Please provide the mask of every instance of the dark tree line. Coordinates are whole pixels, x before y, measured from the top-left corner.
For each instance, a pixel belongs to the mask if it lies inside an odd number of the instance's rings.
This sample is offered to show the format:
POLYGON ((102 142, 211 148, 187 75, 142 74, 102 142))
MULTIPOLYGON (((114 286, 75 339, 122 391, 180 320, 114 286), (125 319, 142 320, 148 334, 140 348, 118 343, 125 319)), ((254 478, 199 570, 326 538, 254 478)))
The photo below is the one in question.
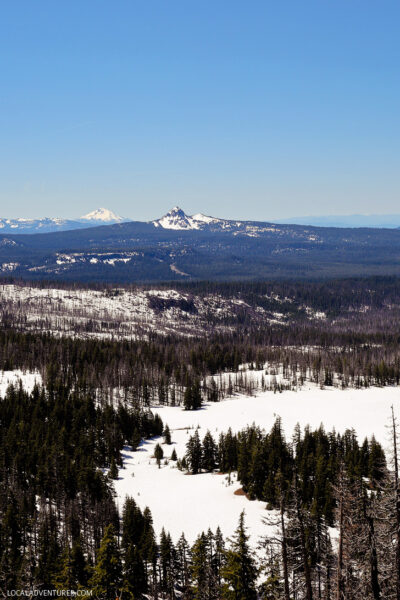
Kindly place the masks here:
POLYGON ((93 395, 74 391, 50 380, 48 389, 36 387, 30 395, 20 386, 10 387, 0 403, 0 573, 1 589, 14 589, 19 581, 49 585, 52 571, 50 564, 57 560, 62 549, 70 544, 72 549, 77 545, 92 561, 106 526, 110 524, 118 525, 118 516, 110 477, 103 474, 102 468, 110 467, 111 477, 122 463, 121 451, 125 442, 137 446, 141 438, 162 434, 163 426, 161 419, 149 411, 129 410, 120 405, 115 409, 106 403, 103 408, 93 395))
POLYGON ((197 430, 188 440, 185 457, 179 461, 179 467, 188 469, 191 474, 218 471, 226 473, 237 472, 243 490, 251 500, 256 499, 265 501, 268 507, 278 509, 281 501, 281 493, 289 493, 295 474, 302 504, 319 517, 324 518, 329 525, 334 526, 335 494, 333 482, 336 481, 343 464, 351 481, 367 479, 375 490, 384 476, 386 465, 385 453, 375 438, 365 439, 360 446, 353 430, 348 430, 342 435, 335 432, 326 433, 322 426, 314 432, 307 427, 303 432, 297 426, 292 440, 288 443, 282 430, 280 419, 277 419, 270 432, 266 434, 254 425, 234 435, 230 429, 225 433, 221 433, 218 440, 214 439, 208 430, 202 441, 197 430))
MULTIPOLYGON (((182 321, 197 314, 196 300, 208 307, 197 330, 189 337, 172 326, 165 335, 139 330, 133 339, 101 339, 101 335, 112 331, 110 318, 99 325, 98 338, 85 339, 92 329, 79 329, 80 319, 75 319, 74 339, 66 332, 59 337, 39 332, 52 327, 44 322, 49 315, 45 312, 37 333, 29 332, 30 321, 24 313, 24 306, 10 305, 3 298, 0 303, 0 368, 39 370, 46 382, 48 374, 56 372, 63 385, 103 390, 112 398, 115 388, 121 390, 124 396, 146 405, 150 403, 198 405, 198 388, 200 383, 202 399, 215 401, 232 392, 253 393, 255 388, 250 378, 246 381, 232 380, 231 386, 216 381, 205 385, 206 377, 223 373, 237 373, 240 365, 247 365, 248 369, 262 369, 266 363, 275 371, 281 367, 290 387, 295 387, 308 379, 322 386, 327 385, 367 387, 373 385, 398 385, 400 381, 399 324, 400 312, 400 280, 396 278, 371 278, 367 279, 346 279, 322 282, 198 283, 175 285, 174 289, 184 294, 182 298, 162 298, 150 294, 151 286, 131 286, 121 289, 98 285, 93 287, 111 298, 124 290, 148 292, 149 308, 162 313, 172 308, 181 311, 182 321), (230 311, 216 310, 214 305, 220 298, 230 302, 230 311), (286 325, 279 324, 275 315, 281 315, 286 325), (317 318, 318 311, 322 311, 326 318, 317 318)), ((77 285, 59 284, 63 288, 77 290, 77 285)), ((47 286, 37 282, 38 288, 47 286)))
MULTIPOLYGON (((294 340, 280 332, 278 341, 274 335, 268 340, 268 332, 255 332, 251 334, 217 335, 199 339, 188 339, 174 335, 160 336, 153 334, 146 340, 118 341, 56 337, 46 334, 21 333, 11 330, 0 330, 0 369, 7 370, 20 369, 40 372, 46 385, 55 380, 64 386, 90 393, 97 393, 111 402, 118 400, 139 407, 147 407, 151 404, 183 405, 188 409, 197 409, 203 401, 216 401, 235 392, 249 394, 268 389, 279 391, 283 389, 297 389, 307 379, 321 386, 364 387, 375 385, 397 385, 400 381, 400 359, 397 340, 390 343, 364 344, 360 341, 350 340, 342 347, 299 348, 290 344, 294 340), (285 381, 266 384, 267 375, 281 371, 285 381), (251 375, 252 370, 261 370, 268 364, 264 377, 256 382, 251 375), (230 374, 229 380, 218 376, 224 373, 230 374), (246 365, 246 370, 239 371, 239 365, 246 365)), ((314 330, 315 340, 322 341, 319 333, 314 330)))

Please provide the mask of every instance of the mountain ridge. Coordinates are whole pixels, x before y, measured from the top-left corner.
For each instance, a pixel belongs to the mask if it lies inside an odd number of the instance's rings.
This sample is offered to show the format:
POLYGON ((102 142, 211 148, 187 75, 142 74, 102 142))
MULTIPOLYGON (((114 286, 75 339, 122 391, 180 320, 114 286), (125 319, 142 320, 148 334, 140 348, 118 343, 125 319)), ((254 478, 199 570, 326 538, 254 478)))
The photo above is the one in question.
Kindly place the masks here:
POLYGON ((0 218, 0 233, 19 233, 23 234, 46 233, 51 233, 59 231, 68 231, 103 225, 129 221, 129 220, 116 214, 111 210, 103 208, 99 208, 87 214, 75 219, 67 219, 58 217, 28 218, 0 218))
POLYGON ((200 214, 188 216, 177 206, 171 211, 156 221, 132 221, 84 226, 74 230, 25 234, 21 233, 0 233, 0 275, 33 280, 37 279, 117 283, 169 281, 192 281, 211 280, 215 281, 297 279, 382 275, 400 276, 400 229, 347 229, 219 219, 200 214))
MULTIPOLYGON (((231 232, 242 235, 254 236, 282 225, 296 225, 304 227, 329 228, 382 228, 395 229, 400 227, 400 215, 358 215, 302 217, 282 219, 276 219, 269 221, 218 218, 200 213, 188 215, 179 206, 175 206, 160 218, 141 222, 160 230, 189 231, 231 232)), ((18 233, 25 234, 34 234, 70 231, 100 226, 133 222, 140 222, 119 215, 107 208, 101 207, 75 219, 55 217, 33 218, 0 218, 0 234, 18 233)))

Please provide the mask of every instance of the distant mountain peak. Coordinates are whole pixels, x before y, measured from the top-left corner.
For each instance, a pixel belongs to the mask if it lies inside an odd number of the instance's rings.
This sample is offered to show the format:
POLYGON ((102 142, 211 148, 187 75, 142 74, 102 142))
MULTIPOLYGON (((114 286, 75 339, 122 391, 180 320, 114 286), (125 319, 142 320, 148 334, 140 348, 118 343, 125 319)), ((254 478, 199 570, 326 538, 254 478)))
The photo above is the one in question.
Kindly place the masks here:
POLYGON ((195 230, 202 229, 207 225, 211 223, 216 223, 222 220, 207 216, 201 213, 198 213, 192 216, 188 215, 178 206, 175 206, 161 218, 152 222, 155 227, 160 227, 165 229, 186 230, 195 230))
POLYGON ((112 211, 108 209, 102 207, 88 213, 80 218, 80 220, 89 221, 100 221, 109 223, 114 222, 121 222, 125 220, 124 218, 116 214, 112 211))
POLYGON ((175 206, 161 218, 152 222, 156 227, 160 227, 165 229, 186 230, 194 229, 193 225, 191 221, 191 217, 187 216, 183 210, 179 207, 175 206))

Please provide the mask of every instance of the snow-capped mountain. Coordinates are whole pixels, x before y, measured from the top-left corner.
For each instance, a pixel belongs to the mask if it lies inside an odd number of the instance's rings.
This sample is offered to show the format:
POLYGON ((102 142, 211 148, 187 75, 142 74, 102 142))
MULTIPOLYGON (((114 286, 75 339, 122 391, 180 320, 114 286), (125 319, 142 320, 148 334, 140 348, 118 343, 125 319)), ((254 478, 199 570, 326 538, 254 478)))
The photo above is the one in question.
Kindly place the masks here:
POLYGON ((187 215, 180 207, 176 206, 160 219, 152 221, 154 226, 166 229, 183 230, 195 230, 204 229, 207 225, 214 224, 223 223, 223 220, 211 217, 198 213, 192 216, 187 215))
POLYGON ((400 249, 400 229, 348 229, 315 227, 255 221, 241 221, 216 218, 199 213, 190 216, 177 206, 161 218, 146 222, 136 221, 122 222, 121 218, 103 208, 74 221, 60 219, 16 220, 0 220, 0 276, 24 277, 28 279, 47 278, 66 280, 138 282, 178 280, 205 280, 283 278, 313 278, 333 276, 380 275, 400 275, 400 266, 397 259, 400 249), (47 235, 20 235, 42 233, 47 235))
POLYGON ((0 218, 0 233, 22 233, 26 234, 35 233, 43 233, 73 229, 80 227, 79 222, 60 218, 46 218, 33 219, 19 218, 12 219, 0 218))
POLYGON ((21 233, 25 234, 40 233, 46 233, 79 229, 103 225, 107 225, 129 221, 130 220, 117 215, 110 210, 103 208, 99 208, 77 219, 49 218, 49 217, 34 219, 18 218, 12 219, 0 218, 0 233, 21 233))
POLYGON ((156 227, 171 230, 193 230, 215 232, 223 232, 252 237, 258 237, 267 232, 276 231, 277 227, 271 223, 251 221, 241 221, 216 218, 199 213, 191 216, 186 214, 182 209, 176 206, 161 218, 150 222, 156 227))
POLYGON ((79 221, 95 221, 96 223, 100 222, 108 224, 116 223, 121 222, 127 221, 129 220, 118 215, 112 211, 108 209, 104 208, 99 208, 80 217, 79 221))

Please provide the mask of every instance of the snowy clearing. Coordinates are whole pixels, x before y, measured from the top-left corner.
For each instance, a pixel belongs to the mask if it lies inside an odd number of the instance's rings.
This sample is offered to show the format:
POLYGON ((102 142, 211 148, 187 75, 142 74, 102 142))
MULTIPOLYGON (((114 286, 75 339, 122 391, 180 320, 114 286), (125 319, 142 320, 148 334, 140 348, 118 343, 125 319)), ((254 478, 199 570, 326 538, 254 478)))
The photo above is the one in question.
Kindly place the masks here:
MULTIPOLYGON (((320 389, 316 386, 308 385, 298 392, 287 391, 280 393, 267 392, 254 397, 240 396, 217 403, 206 405, 202 410, 190 412, 178 407, 153 407, 154 412, 158 412, 163 420, 171 429, 173 445, 162 445, 165 457, 169 458, 174 447, 180 459, 184 454, 187 441, 198 426, 201 439, 209 429, 215 438, 230 427, 234 432, 254 423, 269 431, 277 416, 281 417, 286 436, 290 438, 297 422, 303 427, 308 424, 315 429, 323 422, 326 430, 336 429, 340 433, 347 428, 354 428, 360 440, 374 435, 386 448, 389 444, 389 435, 386 428, 392 404, 400 417, 400 389, 395 387, 361 389, 320 389)), ((258 538, 269 530, 262 522, 262 517, 266 514, 264 502, 250 501, 233 493, 241 487, 234 478, 228 486, 228 475, 212 474, 187 475, 177 469, 173 460, 159 469, 152 457, 156 443, 163 441, 159 437, 145 442, 138 451, 133 452, 127 447, 124 452, 124 468, 120 470, 115 486, 121 509, 126 495, 132 496, 141 508, 149 506, 153 514, 155 530, 158 535, 163 525, 176 542, 183 530, 190 543, 202 531, 211 527, 214 531, 219 524, 224 535, 229 537, 234 532, 241 512, 244 508, 253 546, 257 544, 258 538)))
POLYGON ((42 385, 42 378, 39 372, 24 372, 20 370, 14 370, 12 371, 0 371, 0 395, 2 398, 5 394, 8 387, 12 384, 17 386, 21 382, 23 387, 27 392, 31 392, 35 385, 35 384, 42 385))

